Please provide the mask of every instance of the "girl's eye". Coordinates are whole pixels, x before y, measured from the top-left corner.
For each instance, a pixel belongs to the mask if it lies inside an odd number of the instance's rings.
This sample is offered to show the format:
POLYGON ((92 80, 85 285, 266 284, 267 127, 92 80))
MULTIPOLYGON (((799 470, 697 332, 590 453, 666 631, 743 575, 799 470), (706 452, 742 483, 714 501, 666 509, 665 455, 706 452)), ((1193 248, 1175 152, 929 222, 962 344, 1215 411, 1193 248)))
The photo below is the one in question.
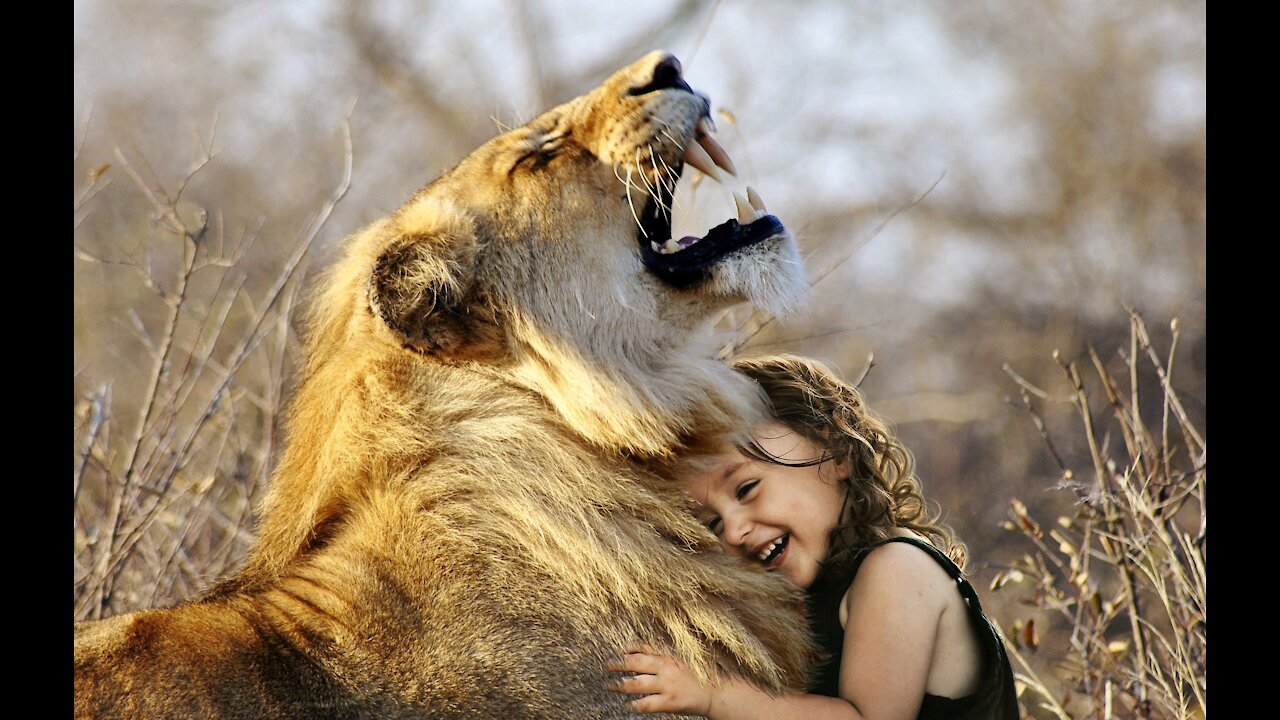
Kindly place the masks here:
POLYGON ((749 480, 738 487, 736 491, 736 498, 740 500, 744 499, 758 484, 760 480, 749 480))
POLYGON ((718 536, 720 533, 722 525, 721 519, 718 517, 711 517, 704 521, 704 525, 712 532, 718 536))

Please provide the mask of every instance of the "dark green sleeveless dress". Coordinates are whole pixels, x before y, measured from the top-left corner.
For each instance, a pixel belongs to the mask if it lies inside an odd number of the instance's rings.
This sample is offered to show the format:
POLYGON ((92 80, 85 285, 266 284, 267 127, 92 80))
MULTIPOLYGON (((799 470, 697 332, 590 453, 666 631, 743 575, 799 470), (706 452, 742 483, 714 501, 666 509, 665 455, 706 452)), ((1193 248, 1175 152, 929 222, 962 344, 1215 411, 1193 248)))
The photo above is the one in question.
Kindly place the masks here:
POLYGON ((949 698, 925 693, 917 720, 1020 720, 1012 671, 1005 646, 981 608, 978 596, 953 561, 931 544, 916 538, 892 537, 861 550, 854 558, 849 567, 826 573, 815 582, 809 593, 810 624, 827 658, 809 688, 810 693, 838 697, 839 672, 844 633, 839 621, 839 604, 868 552, 886 542, 905 542, 918 547, 930 554, 957 583, 958 589, 967 604, 969 618, 981 641, 984 667, 979 687, 972 694, 959 698, 949 698))

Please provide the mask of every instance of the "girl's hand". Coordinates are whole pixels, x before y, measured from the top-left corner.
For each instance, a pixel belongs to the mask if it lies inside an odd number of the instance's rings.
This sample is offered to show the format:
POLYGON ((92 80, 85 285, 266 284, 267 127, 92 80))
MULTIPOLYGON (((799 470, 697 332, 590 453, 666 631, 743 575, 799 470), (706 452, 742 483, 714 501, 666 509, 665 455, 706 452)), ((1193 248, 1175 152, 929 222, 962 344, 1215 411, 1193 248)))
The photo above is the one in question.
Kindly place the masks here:
POLYGON ((607 686, 609 690, 622 693, 645 695, 630 702, 629 707, 632 711, 642 713, 655 713, 660 712, 694 714, 705 716, 710 712, 713 690, 700 685, 695 676, 683 665, 669 656, 659 654, 650 645, 627 647, 625 656, 621 660, 608 663, 606 668, 611 671, 639 673, 635 676, 623 678, 607 686))

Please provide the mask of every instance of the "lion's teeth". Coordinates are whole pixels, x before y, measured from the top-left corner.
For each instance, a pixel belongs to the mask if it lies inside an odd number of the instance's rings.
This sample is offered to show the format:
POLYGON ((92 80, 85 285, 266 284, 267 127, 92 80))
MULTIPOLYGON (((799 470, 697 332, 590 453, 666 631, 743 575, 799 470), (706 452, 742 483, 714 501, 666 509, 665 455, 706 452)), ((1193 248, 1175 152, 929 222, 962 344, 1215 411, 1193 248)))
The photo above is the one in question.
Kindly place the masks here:
POLYGON ((710 116, 702 116, 697 123, 697 129, 704 135, 715 133, 716 129, 714 122, 710 116))
POLYGON ((667 239, 663 245, 665 253, 669 254, 672 253, 677 252, 682 249, 682 248, 675 239, 667 239))
POLYGON ((704 148, 714 163, 732 176, 736 176, 736 168, 727 153, 709 133, 700 137, 697 142, 704 148))
POLYGON ((696 168, 706 175, 714 179, 718 182, 722 180, 720 174, 711 158, 698 142, 690 142, 686 148, 683 157, 684 161, 696 168))
POLYGON ((751 205, 756 211, 756 217, 761 217, 767 214, 767 211, 763 202, 758 193, 750 186, 746 187, 748 199, 751 205))
POLYGON ((756 219, 754 208, 749 204, 747 199, 739 192, 733 191, 732 193, 737 209, 739 223, 744 224, 749 224, 756 219))
POLYGON ((662 247, 655 241, 651 240, 650 243, 652 250, 657 253, 663 253, 662 247))

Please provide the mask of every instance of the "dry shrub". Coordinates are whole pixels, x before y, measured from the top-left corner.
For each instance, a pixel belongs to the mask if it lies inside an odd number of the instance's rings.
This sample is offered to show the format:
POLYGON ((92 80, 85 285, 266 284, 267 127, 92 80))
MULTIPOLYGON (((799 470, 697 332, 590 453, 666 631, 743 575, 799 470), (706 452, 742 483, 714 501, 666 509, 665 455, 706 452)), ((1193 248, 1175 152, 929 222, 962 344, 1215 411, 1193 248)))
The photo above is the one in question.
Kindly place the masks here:
POLYGON ((1005 368, 1019 384, 1023 403, 1062 472, 1056 491, 1071 494, 1073 511, 1049 523, 1032 517, 1023 502, 1014 498, 1006 528, 1023 536, 1033 549, 996 577, 990 589, 1022 593, 1022 601, 1050 615, 1050 629, 1037 628, 1033 619, 1014 621, 1008 631, 1012 653, 1022 668, 1023 704, 1061 718, 1203 718, 1206 710, 1206 526, 1205 522, 1206 440, 1187 414, 1171 382, 1178 330, 1174 319, 1170 346, 1163 359, 1153 347, 1141 316, 1131 310, 1129 349, 1119 353, 1120 373, 1112 372, 1091 347, 1086 370, 1055 355, 1070 389, 1065 397, 1055 397, 1005 368), (1074 405, 1093 466, 1079 472, 1064 464, 1037 405, 1057 401, 1074 405), (1059 687, 1052 687, 1036 673, 1026 655, 1042 645, 1055 645, 1059 687))
POLYGON ((194 201, 201 173, 216 155, 211 137, 186 175, 167 184, 141 155, 115 150, 115 162, 95 169, 76 195, 76 244, 79 302, 107 308, 114 298, 125 298, 126 308, 111 320, 128 329, 108 328, 109 346, 78 354, 73 425, 75 460, 73 475, 73 602, 75 619, 94 619, 184 600, 238 566, 253 537, 253 507, 269 475, 278 439, 278 422, 296 345, 291 319, 309 248, 348 186, 351 152, 348 135, 345 177, 292 243, 274 237, 280 259, 265 265, 249 256, 262 227, 227 230, 220 213, 211 214, 194 201), (128 232, 104 232, 108 217, 83 222, 98 209, 100 217, 112 214, 93 203, 115 179, 137 191, 112 198, 129 217, 151 218, 128 232), (108 356, 107 379, 91 357, 108 356))

